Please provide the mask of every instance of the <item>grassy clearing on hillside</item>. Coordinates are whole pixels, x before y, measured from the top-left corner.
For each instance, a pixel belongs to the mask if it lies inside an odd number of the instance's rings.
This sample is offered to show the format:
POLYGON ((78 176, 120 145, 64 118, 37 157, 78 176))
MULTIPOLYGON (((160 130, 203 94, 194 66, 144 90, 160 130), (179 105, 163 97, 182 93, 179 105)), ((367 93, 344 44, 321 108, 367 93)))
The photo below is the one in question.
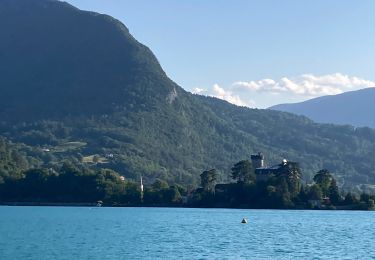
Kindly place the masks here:
POLYGON ((87 145, 87 143, 83 142, 75 141, 77 142, 67 142, 57 146, 52 150, 55 152, 66 152, 72 150, 78 149, 83 147, 87 145))
POLYGON ((82 162, 85 163, 98 163, 102 164, 109 163, 108 159, 97 154, 93 154, 95 155, 86 156, 82 158, 82 162))

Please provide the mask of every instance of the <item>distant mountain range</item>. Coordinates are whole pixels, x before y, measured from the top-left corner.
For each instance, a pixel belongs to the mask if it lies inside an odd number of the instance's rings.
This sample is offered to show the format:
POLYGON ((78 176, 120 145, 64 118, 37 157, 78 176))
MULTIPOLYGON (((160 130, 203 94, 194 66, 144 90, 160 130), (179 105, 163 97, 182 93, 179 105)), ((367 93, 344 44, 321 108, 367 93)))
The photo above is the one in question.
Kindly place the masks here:
POLYGON ((0 0, 0 136, 6 139, 0 162, 0 170, 0 178, 12 175, 15 167, 45 167, 52 168, 66 160, 85 167, 98 167, 114 169, 127 178, 138 179, 141 174, 147 184, 156 178, 187 185, 198 185, 201 171, 216 168, 223 179, 228 178, 231 165, 259 151, 265 153, 268 164, 277 164, 284 158, 301 163, 306 180, 321 168, 327 168, 341 178, 347 186, 375 183, 375 130, 370 129, 318 124, 305 117, 282 112, 238 107, 218 99, 191 94, 168 78, 151 51, 132 37, 125 25, 110 16, 80 10, 64 2, 53 0, 0 0))
POLYGON ((319 123, 346 124, 358 127, 366 127, 364 126, 375 128, 375 117, 372 112, 375 111, 375 88, 368 88, 355 91, 347 92, 337 95, 319 97, 304 102, 291 104, 282 104, 270 107, 270 109, 275 110, 293 113, 299 115, 303 115, 319 123))

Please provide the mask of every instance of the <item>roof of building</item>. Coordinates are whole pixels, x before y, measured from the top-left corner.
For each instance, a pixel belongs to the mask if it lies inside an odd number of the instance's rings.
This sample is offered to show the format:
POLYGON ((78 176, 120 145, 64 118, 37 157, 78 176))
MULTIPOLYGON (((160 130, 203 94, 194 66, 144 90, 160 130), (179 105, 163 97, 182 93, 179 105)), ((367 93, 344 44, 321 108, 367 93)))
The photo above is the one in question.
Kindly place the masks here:
POLYGON ((268 167, 264 167, 256 168, 255 171, 256 174, 268 174, 270 172, 279 170, 281 167, 281 165, 273 165, 275 166, 268 167))
POLYGON ((261 153, 257 153, 259 154, 251 155, 251 159, 264 159, 265 158, 263 154, 261 153))
POLYGON ((276 170, 281 168, 281 165, 273 165, 275 166, 265 167, 256 168, 256 170, 276 170))

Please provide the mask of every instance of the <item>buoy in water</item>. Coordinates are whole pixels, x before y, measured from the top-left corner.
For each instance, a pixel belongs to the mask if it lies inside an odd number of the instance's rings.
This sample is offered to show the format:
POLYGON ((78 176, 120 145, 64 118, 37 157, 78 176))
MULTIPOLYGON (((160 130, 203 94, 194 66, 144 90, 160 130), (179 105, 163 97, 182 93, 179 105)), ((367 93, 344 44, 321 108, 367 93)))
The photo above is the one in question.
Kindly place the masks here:
POLYGON ((247 224, 248 223, 247 219, 243 218, 241 222, 243 224, 247 224))

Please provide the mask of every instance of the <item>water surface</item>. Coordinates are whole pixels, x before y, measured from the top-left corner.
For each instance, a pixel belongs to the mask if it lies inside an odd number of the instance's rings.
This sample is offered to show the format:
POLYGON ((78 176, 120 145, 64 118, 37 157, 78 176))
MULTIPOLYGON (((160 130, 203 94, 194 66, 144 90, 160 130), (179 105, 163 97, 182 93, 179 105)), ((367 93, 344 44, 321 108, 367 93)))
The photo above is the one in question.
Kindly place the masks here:
POLYGON ((250 210, 220 209, 142 208, 100 208, 78 207, 0 207, 0 260, 27 259, 195 259, 375 259, 375 212, 325 211, 250 210), (240 224, 243 217, 250 219, 248 224, 240 224))

